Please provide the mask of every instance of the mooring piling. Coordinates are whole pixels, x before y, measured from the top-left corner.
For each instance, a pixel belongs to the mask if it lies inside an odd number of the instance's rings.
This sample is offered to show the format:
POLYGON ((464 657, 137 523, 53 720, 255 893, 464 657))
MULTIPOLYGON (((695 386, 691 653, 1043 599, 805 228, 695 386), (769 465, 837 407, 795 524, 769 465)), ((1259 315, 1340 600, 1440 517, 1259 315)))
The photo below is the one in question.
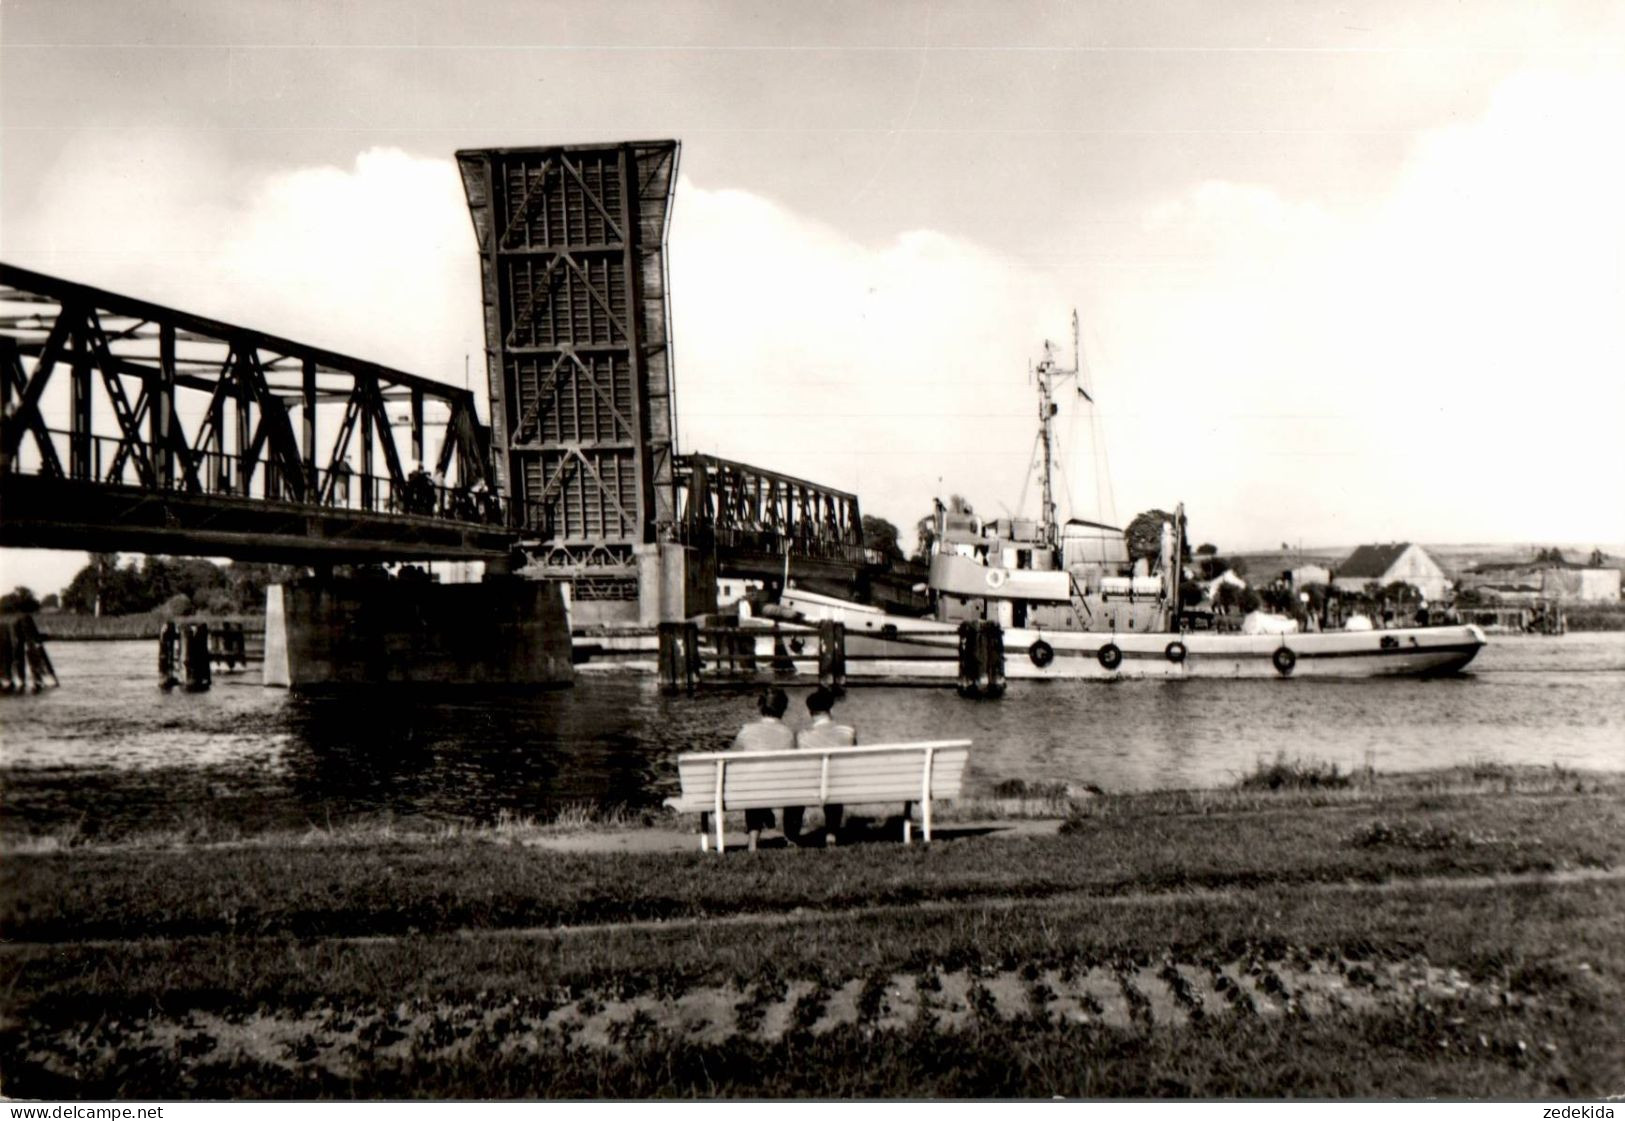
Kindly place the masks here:
POLYGON ((959 666, 958 689, 961 696, 995 698, 1002 694, 1006 683, 1005 674, 1003 632, 998 622, 987 620, 969 620, 961 624, 959 630, 959 666))
POLYGON ((186 691, 197 692, 209 689, 212 683, 212 663, 210 655, 210 629, 207 623, 192 623, 186 625, 182 642, 184 681, 186 691))
POLYGON ((700 673, 699 644, 699 628, 695 622, 674 622, 662 622, 658 625, 659 671, 662 691, 668 695, 684 692, 693 693, 700 673))
POLYGON ((836 691, 844 690, 846 682, 846 629, 844 623, 832 620, 824 620, 819 623, 818 679, 821 685, 836 691))
POLYGON ((760 680, 765 672, 776 678, 805 674, 824 687, 840 692, 849 686, 848 663, 854 660, 868 667, 863 680, 947 684, 955 681, 961 696, 996 699, 1005 689, 1003 630, 996 621, 977 620, 960 625, 954 646, 955 632, 944 628, 901 631, 892 626, 876 634, 857 633, 858 640, 871 642, 854 654, 849 647, 855 633, 844 620, 776 622, 769 626, 742 626, 726 616, 658 624, 658 676, 664 694, 691 693, 704 685, 738 685, 760 680), (873 663, 889 663, 886 675, 873 676, 873 663))

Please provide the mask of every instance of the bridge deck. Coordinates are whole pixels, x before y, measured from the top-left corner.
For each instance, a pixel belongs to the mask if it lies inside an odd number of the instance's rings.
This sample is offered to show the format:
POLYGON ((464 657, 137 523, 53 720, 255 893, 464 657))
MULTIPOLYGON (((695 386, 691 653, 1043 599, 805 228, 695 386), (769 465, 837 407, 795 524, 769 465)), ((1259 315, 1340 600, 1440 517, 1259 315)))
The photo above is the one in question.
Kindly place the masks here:
POLYGON ((154 492, 138 487, 8 473, 0 482, 0 546, 201 555, 277 563, 376 563, 415 560, 490 560, 508 555, 515 537, 503 527, 438 518, 310 506, 302 503, 180 492, 154 492))

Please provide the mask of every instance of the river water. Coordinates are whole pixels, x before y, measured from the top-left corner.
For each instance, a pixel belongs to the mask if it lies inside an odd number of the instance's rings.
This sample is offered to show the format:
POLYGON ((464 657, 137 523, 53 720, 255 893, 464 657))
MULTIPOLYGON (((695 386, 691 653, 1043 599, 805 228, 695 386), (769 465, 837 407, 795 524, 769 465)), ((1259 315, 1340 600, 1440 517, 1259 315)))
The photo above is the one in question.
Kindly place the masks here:
MULTIPOLYGON (((505 814, 546 819, 567 806, 653 807, 675 790, 675 753, 723 747, 754 710, 752 694, 729 691, 666 699, 648 675, 583 673, 574 688, 531 693, 413 692, 309 698, 259 686, 257 665, 247 676, 220 676, 207 694, 165 693, 156 688, 151 643, 53 643, 62 688, 34 696, 0 696, 0 827, 9 834, 66 831, 97 837, 158 830, 258 831, 391 818, 403 822, 490 822, 505 814)), ((1129 790, 1222 786, 1275 755, 1397 772, 1471 762, 1502 762, 1625 771, 1625 633, 1495 638, 1463 676, 1441 680, 1016 682, 999 702, 964 701, 950 689, 855 687, 836 710, 867 741, 971 737, 970 793, 983 793, 1007 779, 1129 790)), ((793 722, 800 722, 807 685, 791 686, 793 722)))

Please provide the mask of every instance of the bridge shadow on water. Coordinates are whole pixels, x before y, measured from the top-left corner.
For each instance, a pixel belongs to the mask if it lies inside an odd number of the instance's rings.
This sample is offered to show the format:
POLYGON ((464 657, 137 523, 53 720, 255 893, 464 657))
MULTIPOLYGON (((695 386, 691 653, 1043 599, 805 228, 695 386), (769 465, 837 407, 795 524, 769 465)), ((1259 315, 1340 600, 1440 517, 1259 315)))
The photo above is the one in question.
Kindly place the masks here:
POLYGON ((645 718, 636 705, 584 699, 569 690, 431 690, 390 688, 335 695, 290 698, 288 716, 289 746, 283 758, 288 794, 314 820, 351 820, 359 816, 384 814, 471 825, 490 825, 505 819, 547 819, 575 807, 639 809, 659 804, 658 758, 639 729, 645 718))

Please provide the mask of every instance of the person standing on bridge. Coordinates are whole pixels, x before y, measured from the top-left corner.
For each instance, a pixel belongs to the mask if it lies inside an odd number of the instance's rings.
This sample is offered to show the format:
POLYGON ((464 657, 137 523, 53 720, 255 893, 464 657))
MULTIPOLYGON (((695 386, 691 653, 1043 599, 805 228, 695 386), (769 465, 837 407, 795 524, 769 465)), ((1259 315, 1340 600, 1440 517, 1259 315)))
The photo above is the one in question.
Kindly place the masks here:
MULTIPOLYGON (((835 723, 831 714, 837 697, 829 688, 820 685, 808 695, 805 701, 812 723, 796 733, 796 748, 805 750, 856 746, 856 735, 854 727, 835 723)), ((844 814, 844 806, 837 804, 829 804, 824 807, 824 845, 835 845, 844 814)), ((801 806, 784 810, 785 836, 793 841, 792 826, 798 835, 803 811, 801 806)))
POLYGON ((405 492, 405 513, 421 516, 433 516, 435 501, 435 492, 433 480, 420 462, 407 477, 405 492))

